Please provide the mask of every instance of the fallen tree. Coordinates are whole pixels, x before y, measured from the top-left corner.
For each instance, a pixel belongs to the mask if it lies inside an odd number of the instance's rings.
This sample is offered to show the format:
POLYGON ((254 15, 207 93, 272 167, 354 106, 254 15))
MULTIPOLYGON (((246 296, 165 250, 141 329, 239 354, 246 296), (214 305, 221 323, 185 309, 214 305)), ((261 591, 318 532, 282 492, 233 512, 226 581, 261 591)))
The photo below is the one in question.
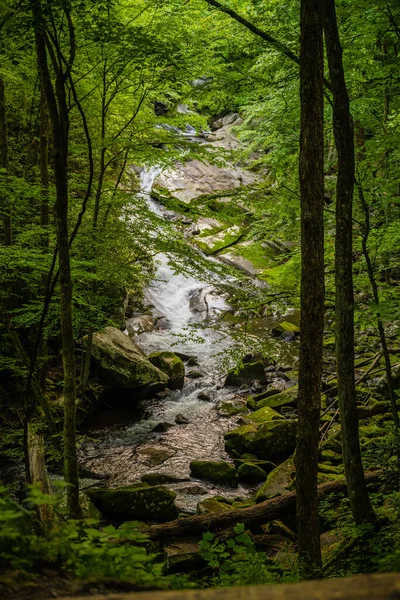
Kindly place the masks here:
MULTIPOLYGON (((151 526, 144 531, 152 541, 159 541, 171 538, 182 537, 209 531, 214 531, 228 528, 238 523, 244 523, 247 527, 266 523, 293 515, 296 508, 296 492, 290 492, 250 507, 222 512, 214 514, 196 516, 178 519, 164 524, 151 526)), ((333 493, 347 493, 345 478, 333 482, 329 482, 318 486, 318 497, 321 499, 333 493)), ((382 476, 383 471, 365 473, 365 482, 369 484, 378 482, 382 476)))

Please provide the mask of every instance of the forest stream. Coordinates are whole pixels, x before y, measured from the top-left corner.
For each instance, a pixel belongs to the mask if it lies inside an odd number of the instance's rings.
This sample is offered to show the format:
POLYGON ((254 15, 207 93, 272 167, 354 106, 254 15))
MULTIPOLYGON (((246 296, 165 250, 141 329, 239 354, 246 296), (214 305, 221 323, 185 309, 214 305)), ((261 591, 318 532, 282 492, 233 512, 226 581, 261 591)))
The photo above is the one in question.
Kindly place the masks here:
MULTIPOLYGON (((246 397, 250 388, 242 389, 224 387, 224 376, 233 362, 229 358, 229 350, 235 345, 227 329, 216 331, 211 324, 229 307, 228 300, 218 288, 218 281, 211 285, 188 272, 175 272, 165 255, 160 255, 154 283, 146 290, 146 301, 154 316, 158 317, 158 327, 155 331, 136 334, 129 332, 129 319, 126 331, 147 354, 158 351, 173 351, 184 358, 187 364, 183 390, 166 391, 142 402, 135 412, 108 410, 106 407, 97 414, 88 435, 80 450, 80 464, 94 474, 107 477, 107 487, 118 487, 139 481, 144 474, 153 473, 160 475, 160 482, 177 492, 176 505, 181 512, 194 513, 200 500, 209 495, 244 499, 252 495, 257 487, 241 483, 238 488, 218 485, 205 481, 192 480, 189 476, 189 463, 194 460, 232 461, 224 447, 224 434, 240 423, 241 415, 227 416, 224 410, 224 403, 235 402, 246 412, 246 397), (190 325, 201 322, 202 326, 194 337, 190 325)), ((288 365, 293 369, 298 357, 298 343, 280 340, 268 333, 278 321, 273 318, 262 318, 253 322, 251 334, 270 338, 270 353, 278 365, 288 365)), ((152 186, 160 171, 156 166, 142 169, 140 174, 141 192, 152 212, 162 217, 167 212, 151 195, 152 186)), ((278 381, 283 388, 291 384, 282 379, 278 381)), ((285 318, 296 320, 296 315, 290 312, 285 318)), ((93 485, 89 479, 82 487, 93 485)))

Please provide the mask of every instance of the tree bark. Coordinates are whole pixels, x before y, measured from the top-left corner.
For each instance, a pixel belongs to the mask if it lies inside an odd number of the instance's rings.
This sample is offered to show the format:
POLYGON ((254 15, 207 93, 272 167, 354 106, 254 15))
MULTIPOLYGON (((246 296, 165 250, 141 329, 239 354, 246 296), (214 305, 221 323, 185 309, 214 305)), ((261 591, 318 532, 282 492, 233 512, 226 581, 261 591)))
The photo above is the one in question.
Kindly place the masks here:
MULTIPOLYGON (((0 76, 0 167, 5 170, 4 176, 6 176, 8 168, 8 142, 7 129, 6 112, 5 89, 4 79, 0 76)), ((12 223, 9 211, 6 211, 3 217, 4 237, 4 244, 9 247, 13 242, 12 229, 12 223)))
MULTIPOLYGON (((228 510, 224 512, 202 516, 195 516, 177 520, 164 524, 151 526, 144 531, 151 540, 158 541, 178 537, 182 537, 209 531, 221 530, 243 522, 248 527, 264 524, 277 519, 282 519, 294 515, 296 510, 296 492, 289 492, 251 507, 242 509, 228 510)), ((317 489, 317 499, 321 500, 330 494, 346 493, 346 479, 340 480, 319 485, 317 489)), ((382 478, 383 470, 374 472, 366 473, 365 478, 368 483, 377 483, 382 478)))
MULTIPOLYGON (((46 99, 52 126, 54 158, 54 168, 56 191, 55 214, 59 263, 61 304, 60 311, 64 379, 64 475, 67 485, 67 509, 69 518, 79 518, 81 514, 79 502, 79 486, 76 447, 76 382, 75 349, 72 320, 72 285, 69 250, 68 219, 68 112, 66 102, 65 84, 67 76, 60 65, 56 69, 55 89, 51 80, 47 59, 45 24, 40 0, 30 0, 31 8, 34 21, 35 39, 38 69, 46 99)), ((74 52, 72 33, 70 28, 71 56, 74 52)))
POLYGON ((345 78, 342 59, 342 50, 340 42, 334 0, 324 0, 324 32, 333 98, 333 126, 338 158, 338 172, 336 194, 335 284, 336 352, 339 402, 344 465, 349 491, 349 498, 354 519, 357 524, 374 519, 374 515, 364 480, 364 475, 360 448, 354 368, 354 301, 353 278, 353 216, 352 212, 355 175, 355 160, 354 131, 350 108, 350 103, 345 78))
MULTIPOLYGON (((29 455, 30 477, 31 483, 39 485, 40 491, 44 494, 49 495, 51 494, 51 490, 45 463, 45 448, 43 436, 33 431, 30 427, 28 430, 28 449, 29 455)), ((41 522, 45 525, 47 523, 53 520, 54 516, 54 511, 52 505, 44 504, 39 506, 38 511, 41 522)))
POLYGON ((301 324, 296 462, 297 516, 299 561, 303 577, 313 576, 322 563, 320 543, 317 488, 321 385, 324 318, 324 223, 323 219, 324 201, 324 179, 323 72, 324 68, 323 49, 322 8, 319 0, 301 0, 300 94, 301 98, 301 125, 300 148, 301 236, 302 265, 301 270, 301 324))

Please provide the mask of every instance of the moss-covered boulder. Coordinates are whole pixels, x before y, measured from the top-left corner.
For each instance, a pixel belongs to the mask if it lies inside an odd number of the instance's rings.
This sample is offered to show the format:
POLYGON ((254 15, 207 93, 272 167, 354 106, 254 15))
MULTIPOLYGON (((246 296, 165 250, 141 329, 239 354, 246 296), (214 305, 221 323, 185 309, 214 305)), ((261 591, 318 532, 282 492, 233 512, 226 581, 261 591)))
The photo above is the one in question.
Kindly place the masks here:
POLYGON ((148 359, 152 364, 168 376, 168 387, 173 390, 178 389, 182 389, 184 384, 185 368, 183 361, 175 353, 165 351, 163 352, 157 352, 149 355, 148 359))
POLYGON ((281 392, 265 398, 258 401, 256 405, 258 409, 265 407, 273 408, 274 409, 278 409, 283 406, 294 406, 296 403, 298 395, 298 389, 297 385, 292 387, 288 388, 281 392))
POLYGON ((130 389, 135 390, 136 394, 143 396, 164 389, 168 382, 168 377, 151 363, 140 348, 126 335, 121 331, 112 327, 107 328, 93 335, 92 356, 94 365, 102 381, 113 388, 120 389, 130 389))
POLYGON ((266 480, 267 476, 266 472, 259 466, 255 464, 249 463, 244 463, 239 466, 237 473, 240 481, 245 483, 254 484, 262 482, 266 480))
POLYGON ((234 455, 239 457, 247 453, 254 454, 257 458, 268 460, 278 457, 285 456, 294 450, 296 441, 296 422, 291 420, 279 419, 260 424, 254 423, 247 424, 239 428, 225 434, 225 448, 234 455))
POLYGON ((223 461, 219 462, 209 461, 192 461, 190 464, 190 473, 192 477, 199 479, 206 480, 225 485, 236 486, 238 481, 235 468, 228 463, 223 461))
POLYGON ((258 491, 255 499, 257 504, 263 501, 280 495, 289 489, 293 481, 294 474, 295 470, 293 458, 290 458, 280 465, 269 474, 266 482, 258 491))
POLYGON ((281 420, 285 418, 272 408, 266 406, 257 410, 250 415, 245 417, 243 420, 247 422, 253 423, 260 424, 266 423, 272 421, 281 420))
POLYGON ((211 498, 206 498, 200 501, 197 506, 197 514, 201 515, 208 514, 213 514, 226 511, 228 510, 232 510, 232 506, 213 497, 209 497, 211 498))
POLYGON ((114 518, 122 521, 135 519, 139 520, 164 522, 172 520, 178 517, 178 511, 174 503, 176 496, 176 492, 161 486, 156 486, 152 487, 144 483, 140 483, 129 486, 113 489, 97 489, 91 490, 88 494, 96 507, 107 517, 114 518))
POLYGON ((260 361, 252 363, 246 363, 241 365, 235 369, 232 369, 228 374, 225 382, 225 386, 240 386, 244 384, 249 384, 256 380, 260 381, 261 383, 265 383, 267 379, 266 376, 263 363, 260 361))
POLYGON ((287 321, 284 321, 272 329, 272 334, 276 336, 279 336, 286 333, 290 333, 299 334, 300 332, 300 328, 296 325, 287 321))

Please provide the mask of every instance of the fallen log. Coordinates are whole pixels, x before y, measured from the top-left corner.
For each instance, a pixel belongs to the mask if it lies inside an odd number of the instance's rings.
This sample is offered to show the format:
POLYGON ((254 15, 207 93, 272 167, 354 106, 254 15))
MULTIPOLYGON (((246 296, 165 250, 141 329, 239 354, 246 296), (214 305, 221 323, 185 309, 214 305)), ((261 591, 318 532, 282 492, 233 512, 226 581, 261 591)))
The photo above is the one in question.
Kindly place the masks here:
MULTIPOLYGON (((294 514, 296 505, 296 492, 290 492, 247 508, 226 511, 215 514, 196 516, 178 519, 164 524, 151 526, 144 531, 152 541, 159 541, 171 538, 193 535, 208 531, 214 531, 228 528, 238 523, 243 523, 247 526, 264 524, 277 519, 282 519, 294 514)), ((325 483, 317 487, 320 500, 332 493, 347 493, 345 478, 337 481, 325 483)), ((365 473, 366 484, 377 482, 382 477, 383 471, 365 473)))
MULTIPOLYGON (((157 591, 138 593, 130 593, 90 596, 91 600, 266 600, 392 600, 400 597, 400 574, 374 574, 336 579, 311 581, 293 584, 269 585, 250 587, 216 588, 205 590, 157 591)), ((75 600, 87 600, 87 595, 75 597, 75 600)))

